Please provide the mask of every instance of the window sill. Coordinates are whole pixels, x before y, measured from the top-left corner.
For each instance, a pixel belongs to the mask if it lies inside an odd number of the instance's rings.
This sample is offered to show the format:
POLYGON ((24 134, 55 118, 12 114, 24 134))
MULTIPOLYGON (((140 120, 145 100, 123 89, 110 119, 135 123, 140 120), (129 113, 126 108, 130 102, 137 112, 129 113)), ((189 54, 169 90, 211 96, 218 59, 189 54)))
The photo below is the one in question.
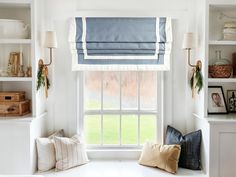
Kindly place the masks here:
POLYGON ((140 149, 87 149, 87 152, 89 159, 110 160, 135 160, 139 159, 140 155, 142 150, 140 149))

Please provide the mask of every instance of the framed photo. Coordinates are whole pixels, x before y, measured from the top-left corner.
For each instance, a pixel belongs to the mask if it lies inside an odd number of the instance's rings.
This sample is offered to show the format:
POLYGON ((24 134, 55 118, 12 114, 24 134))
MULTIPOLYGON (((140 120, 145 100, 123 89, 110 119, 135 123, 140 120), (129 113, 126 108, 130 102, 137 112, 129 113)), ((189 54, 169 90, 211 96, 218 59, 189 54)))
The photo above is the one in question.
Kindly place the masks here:
POLYGON ((226 114, 228 113, 225 99, 222 86, 209 86, 208 89, 208 114, 226 114))
POLYGON ((228 112, 232 112, 230 113, 235 112, 236 112, 236 90, 227 90, 227 100, 228 112))

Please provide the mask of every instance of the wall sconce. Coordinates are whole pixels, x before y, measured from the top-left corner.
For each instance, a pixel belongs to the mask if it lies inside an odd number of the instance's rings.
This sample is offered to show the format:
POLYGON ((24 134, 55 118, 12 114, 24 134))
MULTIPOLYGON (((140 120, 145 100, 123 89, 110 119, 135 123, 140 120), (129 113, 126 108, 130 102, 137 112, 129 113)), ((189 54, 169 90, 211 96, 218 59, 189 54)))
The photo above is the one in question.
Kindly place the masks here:
POLYGON ((200 93, 203 87, 203 77, 201 71, 202 66, 202 62, 199 60, 198 59, 195 65, 191 64, 190 59, 190 54, 191 49, 195 48, 196 46, 196 35, 193 33, 185 33, 184 35, 183 44, 182 48, 186 50, 187 50, 188 65, 193 68, 192 71, 192 76, 190 80, 190 84, 192 92, 192 98, 196 97, 195 96, 195 92, 200 93))
POLYGON ((39 63, 39 67, 42 67, 51 65, 52 61, 52 50, 53 48, 57 48, 57 42, 56 33, 53 31, 47 31, 45 32, 44 41, 44 46, 45 48, 49 48, 50 56, 50 62, 47 64, 46 65, 43 61, 43 59, 40 59, 38 65, 39 63))
POLYGON ((39 70, 38 71, 37 78, 38 76, 37 85, 37 90, 39 90, 41 86, 44 86, 45 88, 45 93, 46 99, 48 96, 48 91, 50 84, 48 77, 48 66, 51 65, 52 61, 52 50, 53 48, 57 48, 57 42, 56 33, 53 31, 47 31, 45 32, 44 41, 44 47, 49 48, 50 56, 50 60, 48 64, 45 64, 43 60, 44 59, 40 59, 38 63, 39 70))
POLYGON ((190 53, 191 49, 197 48, 196 47, 196 35, 193 33, 185 33, 184 35, 183 44, 182 48, 185 50, 187 50, 188 65, 195 68, 198 67, 200 70, 202 66, 202 63, 199 59, 196 63, 196 65, 191 64, 190 59, 190 55, 191 51, 190 53))

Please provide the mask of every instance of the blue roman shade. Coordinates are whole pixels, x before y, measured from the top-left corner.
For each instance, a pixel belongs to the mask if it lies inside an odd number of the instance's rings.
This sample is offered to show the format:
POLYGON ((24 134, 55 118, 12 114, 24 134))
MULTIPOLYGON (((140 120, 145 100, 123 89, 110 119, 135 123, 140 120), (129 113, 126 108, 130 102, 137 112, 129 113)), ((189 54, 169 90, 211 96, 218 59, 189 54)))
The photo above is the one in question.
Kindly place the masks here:
POLYGON ((72 19, 70 27, 69 41, 71 48, 73 62, 72 63, 72 69, 75 70, 168 70, 170 66, 170 58, 172 42, 172 34, 171 19, 164 17, 159 18, 153 17, 136 18, 112 17, 77 17, 72 19))

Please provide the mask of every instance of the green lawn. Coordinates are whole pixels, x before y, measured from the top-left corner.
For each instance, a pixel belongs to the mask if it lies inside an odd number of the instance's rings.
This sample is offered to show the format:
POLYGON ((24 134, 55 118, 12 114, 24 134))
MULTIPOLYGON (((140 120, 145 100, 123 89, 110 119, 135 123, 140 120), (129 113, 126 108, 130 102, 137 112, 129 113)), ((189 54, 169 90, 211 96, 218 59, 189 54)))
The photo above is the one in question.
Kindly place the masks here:
MULTIPOLYGON (((104 115, 103 118, 103 124, 101 125, 101 119, 100 115, 91 115, 85 117, 85 132, 86 142, 89 144, 100 144, 101 142, 101 126, 104 126, 103 127, 103 143, 106 144, 112 144, 116 145, 120 143, 119 141, 120 137, 120 116, 108 115, 104 115)), ((137 144, 138 140, 138 117, 135 115, 126 115, 121 117, 121 143, 123 144, 127 144, 131 145, 133 144, 137 144)), ((155 140, 156 134, 156 117, 152 115, 141 115, 140 118, 140 140, 141 144, 145 142, 147 140, 155 140)))

